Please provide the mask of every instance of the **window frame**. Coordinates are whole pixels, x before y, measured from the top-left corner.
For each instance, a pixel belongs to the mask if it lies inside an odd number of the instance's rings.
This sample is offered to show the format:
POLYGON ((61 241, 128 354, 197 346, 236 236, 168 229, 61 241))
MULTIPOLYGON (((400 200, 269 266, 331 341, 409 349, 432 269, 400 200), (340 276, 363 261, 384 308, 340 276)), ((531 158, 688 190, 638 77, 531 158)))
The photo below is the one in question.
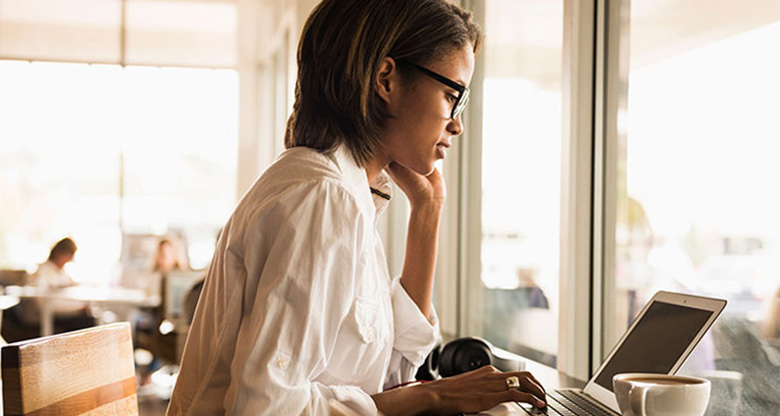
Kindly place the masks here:
POLYGON ((615 298, 616 231, 619 170, 626 167, 619 165, 620 140, 627 134, 625 123, 620 123, 620 116, 627 113, 628 105, 628 85, 629 57, 628 48, 630 28, 630 1, 601 1, 598 10, 599 17, 597 49, 599 65, 596 108, 601 109, 597 113, 598 127, 594 132, 598 149, 596 153, 598 159, 595 165, 599 178, 594 189, 599 206, 598 215, 599 227, 595 227, 599 235, 594 240, 594 272, 596 292, 600 294, 600 301, 593 304, 594 316, 594 324, 598 329, 592 336, 593 349, 590 359, 594 372, 622 334, 623 330, 616 327, 608 317, 614 316, 615 304, 603 300, 615 298))
MULTIPOLYGON (((609 68, 606 45, 608 29, 604 24, 610 4, 596 0, 564 0, 562 143, 560 266, 558 369, 581 379, 587 379, 598 366, 602 351, 601 322, 606 294, 602 291, 609 277, 602 278, 608 245, 605 225, 610 223, 606 206, 608 175, 615 173, 606 162, 609 157, 605 129, 610 118, 605 115, 609 68)), ((471 86, 473 104, 464 114, 464 133, 450 159, 445 162, 445 178, 449 185, 448 205, 442 232, 442 242, 458 241, 455 247, 450 243, 441 247, 437 283, 444 293, 452 293, 451 285, 456 285, 456 297, 440 296, 439 310, 444 318, 456 310, 456 324, 441 327, 446 336, 465 336, 481 332, 480 300, 481 246, 481 203, 482 121, 483 88, 484 70, 483 60, 477 59, 471 86)), ((474 12, 477 21, 484 25, 485 11, 484 1, 462 0, 462 6, 474 12)))

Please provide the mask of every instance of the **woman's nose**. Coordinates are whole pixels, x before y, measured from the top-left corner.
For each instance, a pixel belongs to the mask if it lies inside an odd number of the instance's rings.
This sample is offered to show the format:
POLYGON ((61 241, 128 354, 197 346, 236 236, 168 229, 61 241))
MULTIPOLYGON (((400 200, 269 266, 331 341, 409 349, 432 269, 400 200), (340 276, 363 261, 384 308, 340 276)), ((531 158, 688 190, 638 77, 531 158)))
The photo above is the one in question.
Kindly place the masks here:
POLYGON ((463 128, 462 115, 458 115, 455 119, 451 119, 447 126, 447 130, 451 135, 456 136, 462 134, 463 128))

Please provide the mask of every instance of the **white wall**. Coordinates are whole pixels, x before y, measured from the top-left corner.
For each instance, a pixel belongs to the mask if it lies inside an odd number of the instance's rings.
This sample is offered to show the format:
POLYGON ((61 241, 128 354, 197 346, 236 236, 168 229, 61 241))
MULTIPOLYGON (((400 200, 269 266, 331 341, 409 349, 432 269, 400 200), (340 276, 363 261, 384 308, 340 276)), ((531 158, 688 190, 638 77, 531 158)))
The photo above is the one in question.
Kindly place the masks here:
POLYGON ((319 1, 313 0, 239 0, 239 14, 238 33, 240 102, 238 180, 238 195, 242 195, 251 185, 259 174, 269 165, 283 149, 284 126, 292 105, 295 74, 295 54, 301 29, 310 12, 319 1))

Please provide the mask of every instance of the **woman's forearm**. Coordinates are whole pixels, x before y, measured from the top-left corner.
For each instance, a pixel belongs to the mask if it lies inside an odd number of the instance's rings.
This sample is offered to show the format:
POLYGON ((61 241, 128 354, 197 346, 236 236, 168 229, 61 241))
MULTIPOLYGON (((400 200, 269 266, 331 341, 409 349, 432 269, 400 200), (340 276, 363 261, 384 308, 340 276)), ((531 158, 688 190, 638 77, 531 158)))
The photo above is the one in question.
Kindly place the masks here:
POLYGON ((406 416, 422 414, 427 414, 433 409, 437 398, 425 385, 414 386, 394 389, 372 395, 372 399, 383 416, 406 416))
POLYGON ((438 235, 443 205, 443 201, 435 200, 428 203, 412 207, 408 227, 405 257, 401 278, 401 283, 405 290, 418 306, 423 315, 430 319, 431 315, 433 291, 433 284, 437 253, 438 241, 438 235))

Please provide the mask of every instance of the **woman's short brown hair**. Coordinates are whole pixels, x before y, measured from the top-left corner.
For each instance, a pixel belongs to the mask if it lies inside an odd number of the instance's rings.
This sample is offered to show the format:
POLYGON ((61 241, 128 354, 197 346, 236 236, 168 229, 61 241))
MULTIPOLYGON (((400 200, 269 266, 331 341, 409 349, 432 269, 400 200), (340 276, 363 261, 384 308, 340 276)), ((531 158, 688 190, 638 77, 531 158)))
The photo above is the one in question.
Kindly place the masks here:
POLYGON ((482 42, 482 34, 470 13, 444 0, 324 0, 314 10, 304 26, 297 54, 298 71, 293 112, 288 121, 285 139, 285 147, 305 146, 323 151, 328 151, 343 143, 347 146, 358 164, 363 165, 374 155, 380 143, 379 132, 386 118, 381 100, 374 91, 374 82, 382 60, 388 57, 424 65, 442 58, 448 53, 470 43, 477 54, 482 42))
POLYGON ((67 237, 60 240, 52 247, 50 251, 49 260, 55 260, 57 256, 66 255, 74 255, 77 250, 77 247, 74 241, 71 238, 67 237))

